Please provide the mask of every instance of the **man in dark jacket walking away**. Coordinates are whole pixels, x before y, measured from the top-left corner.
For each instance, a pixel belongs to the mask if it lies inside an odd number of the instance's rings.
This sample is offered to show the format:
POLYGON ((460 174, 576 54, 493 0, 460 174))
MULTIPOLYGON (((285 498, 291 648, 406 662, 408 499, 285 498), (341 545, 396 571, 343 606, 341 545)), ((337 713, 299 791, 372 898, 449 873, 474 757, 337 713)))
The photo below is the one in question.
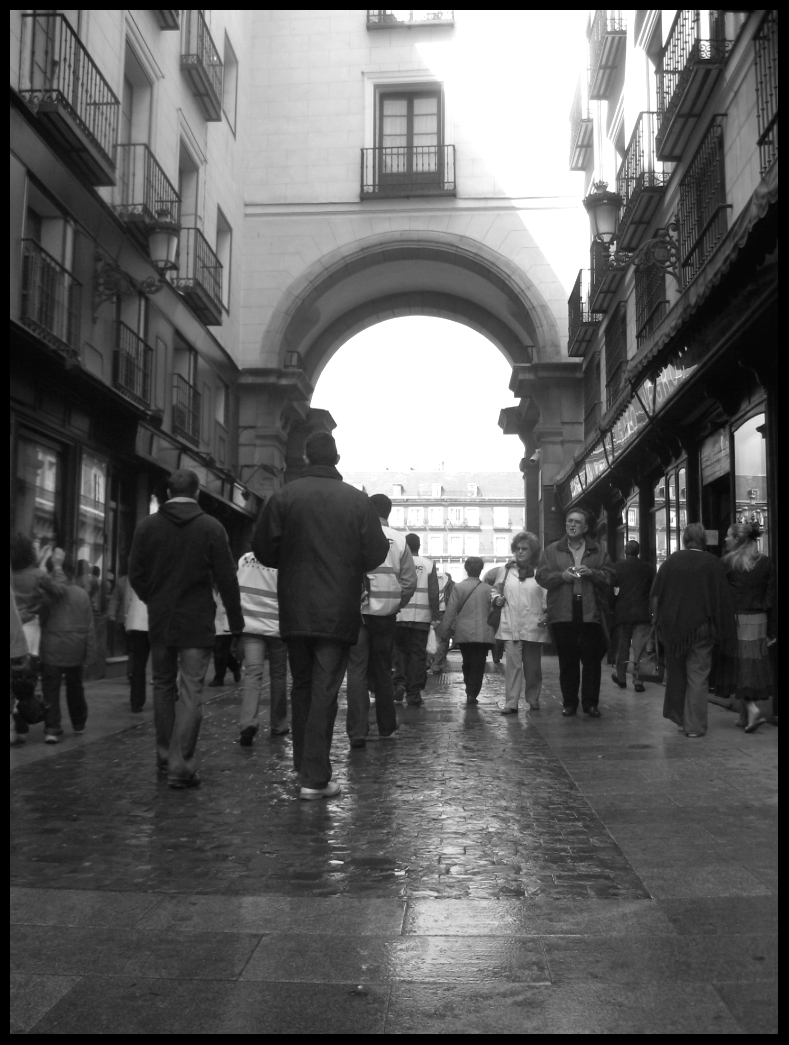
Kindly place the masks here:
POLYGON ((364 575, 383 563, 389 551, 389 542, 367 495, 344 483, 336 467, 339 459, 333 437, 324 431, 310 434, 304 447, 307 467, 302 477, 275 493, 266 504, 252 541, 252 551, 261 564, 277 569, 281 636, 287 642, 292 679, 292 725, 294 765, 300 774, 302 799, 318 799, 339 794, 339 784, 332 780, 330 753, 338 694, 348 661, 350 649, 356 642, 361 624, 361 603, 364 575))
POLYGON ((633 679, 635 692, 644 692, 645 688, 639 677, 639 664, 650 630, 650 615, 649 595, 655 576, 655 567, 639 558, 640 547, 637 541, 629 540, 625 547, 626 558, 613 564, 614 574, 613 583, 615 595, 614 610, 614 619, 617 635, 616 669, 612 676, 613 681, 621 688, 627 688, 626 672, 632 642, 633 656, 633 679))
POLYGON ((196 501, 200 482, 195 472, 180 469, 172 474, 168 483, 169 498, 157 513, 144 519, 135 530, 128 571, 129 583, 142 601, 147 604, 153 675, 153 689, 158 767, 173 788, 195 787, 201 783, 195 768, 195 752, 202 716, 202 690, 215 639, 213 584, 217 586, 227 613, 230 632, 240 635, 244 625, 235 565, 223 525, 203 512, 196 501))

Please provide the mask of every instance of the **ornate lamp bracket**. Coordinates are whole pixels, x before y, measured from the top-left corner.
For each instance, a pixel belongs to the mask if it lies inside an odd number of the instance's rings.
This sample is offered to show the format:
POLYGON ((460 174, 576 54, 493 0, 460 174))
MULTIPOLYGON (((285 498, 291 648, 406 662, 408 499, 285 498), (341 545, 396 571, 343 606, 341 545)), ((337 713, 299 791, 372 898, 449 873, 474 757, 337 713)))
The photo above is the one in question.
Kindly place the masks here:
POLYGON ((633 252, 615 250, 610 252, 607 259, 609 269, 615 271, 623 271, 631 265, 640 268, 654 265, 671 274, 679 286, 680 282, 678 267, 679 258, 678 227, 676 220, 672 220, 665 228, 659 229, 654 237, 644 242, 633 252))
POLYGON ((136 293, 151 295, 158 293, 167 283, 166 279, 154 276, 150 276, 143 280, 137 280, 120 268, 118 264, 98 251, 95 257, 93 293, 93 323, 97 321, 98 310, 101 305, 119 295, 125 295, 136 293))

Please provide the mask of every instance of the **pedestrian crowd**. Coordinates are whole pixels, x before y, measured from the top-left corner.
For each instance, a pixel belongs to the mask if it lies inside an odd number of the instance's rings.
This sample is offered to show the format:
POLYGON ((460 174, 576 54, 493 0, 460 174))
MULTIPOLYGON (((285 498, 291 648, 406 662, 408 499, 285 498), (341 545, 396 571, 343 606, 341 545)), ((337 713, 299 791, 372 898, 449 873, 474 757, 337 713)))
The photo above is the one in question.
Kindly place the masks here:
MULTIPOLYGON (((128 643, 131 711, 140 712, 146 701, 146 664, 151 658, 157 769, 176 790, 200 786, 196 757, 205 681, 213 651, 215 686, 222 686, 227 670, 243 685, 238 744, 249 749, 258 735, 266 661, 270 680, 270 736, 290 734, 302 800, 329 798, 339 794, 330 756, 341 683, 347 678, 346 732, 352 749, 366 747, 373 698, 378 738, 391 741, 399 732, 396 705, 421 706, 429 669, 443 671, 450 643, 460 650, 467 706, 477 706, 489 650, 504 663, 505 697, 501 715, 540 711, 542 646, 551 641, 557 651, 563 716, 601 717, 599 702, 603 660, 608 652, 616 685, 626 689, 628 669, 638 694, 654 676, 657 650, 664 651, 666 683, 663 714, 691 739, 705 735, 710 677, 719 693, 740 698, 740 725, 751 734, 766 721, 762 709, 773 694, 769 655, 773 582, 770 560, 759 551, 757 525, 739 522, 729 528, 724 559, 706 553, 706 533, 698 522, 685 527, 682 549, 671 554, 659 570, 641 560, 638 542, 628 541, 624 559, 614 564, 595 536, 592 516, 580 509, 567 512, 565 536, 542 549, 536 535, 522 530, 511 542, 512 560, 482 575, 484 560, 473 555, 465 561, 466 578, 457 583, 420 552, 420 537, 390 528, 391 501, 383 493, 370 496, 343 482, 334 437, 319 431, 306 439, 303 475, 268 498, 246 554, 235 564, 224 527, 198 506, 198 477, 188 469, 173 472, 160 509, 137 525, 126 576, 118 580, 114 611, 124 621, 128 643), (288 720, 287 666, 292 679, 288 720)), ((73 732, 84 733, 88 715, 82 671, 95 655, 93 574, 56 549, 42 568, 30 539, 18 534, 11 541, 11 741, 19 744, 32 723, 43 721, 45 742, 56 743, 63 733, 60 705, 61 681, 73 732)))

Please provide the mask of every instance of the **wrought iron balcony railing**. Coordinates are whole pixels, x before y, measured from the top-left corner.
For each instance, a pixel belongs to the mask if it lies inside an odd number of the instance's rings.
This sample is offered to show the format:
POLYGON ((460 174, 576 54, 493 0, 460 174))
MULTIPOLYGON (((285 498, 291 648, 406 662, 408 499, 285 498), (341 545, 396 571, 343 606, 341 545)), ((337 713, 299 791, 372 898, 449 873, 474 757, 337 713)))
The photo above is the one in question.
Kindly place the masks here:
POLYGON ((589 98, 593 100, 607 100, 613 87, 617 71, 624 61, 626 47, 627 27, 622 10, 596 10, 592 22, 589 40, 590 51, 589 56, 590 71, 589 98))
POLYGON ((182 228, 180 235, 177 275, 172 280, 173 286, 181 292, 201 320, 207 325, 222 325, 222 286, 223 266, 201 232, 195 228, 182 228))
POLYGON ((367 29, 393 28, 399 26, 428 25, 454 25, 454 11, 403 11, 381 10, 367 10, 367 29))
POLYGON ((112 195, 115 212, 126 221, 149 227, 160 222, 176 225, 180 225, 180 199, 176 190, 146 144, 127 144, 117 146, 117 165, 118 181, 112 195))
POLYGON ((619 393, 622 379, 627 361, 626 314, 626 302, 620 302, 611 316, 605 330, 605 368, 606 390, 606 409, 610 408, 619 393))
POLYGON ((726 203, 725 170, 723 143, 723 117, 716 115, 680 182, 677 220, 679 228, 680 262, 683 286, 687 286, 696 276, 709 259, 727 231, 727 212, 732 206, 726 203))
POLYGON ((116 389, 127 398, 141 407, 149 407, 151 399, 151 385, 153 358, 153 349, 126 324, 119 321, 116 325, 116 346, 114 354, 113 382, 116 389))
POLYGON ((201 397, 196 388, 180 375, 174 374, 173 380, 172 428, 173 432, 195 445, 199 447, 200 437, 200 411, 201 397))
POLYGON ((222 117, 223 77, 223 63, 212 38, 201 10, 190 10, 185 12, 185 23, 182 40, 181 68, 188 76, 192 90, 207 122, 220 122, 222 117))
POLYGON ((22 14, 22 34, 19 94, 39 118, 44 131, 92 185, 114 185, 114 149, 117 138, 120 103, 63 14, 36 13, 22 14))
POLYGON ((601 318, 592 312, 589 303, 589 270, 580 270, 576 281, 568 299, 568 355, 573 356, 583 356, 586 347, 593 339, 601 318))
POLYGON ((658 114, 651 112, 641 112, 638 118, 617 175, 616 192, 624 200, 617 230, 617 249, 632 251, 640 245, 657 214, 669 175, 663 169, 663 165, 656 159, 655 148, 658 114))
POLYGON ((455 158, 453 145, 363 148, 361 152, 361 198, 380 198, 426 196, 455 196, 455 158))
POLYGON ((757 105, 757 113, 758 143, 760 155, 760 173, 763 175, 777 157, 778 153, 778 10, 767 10, 754 39, 757 105))
POLYGON ((44 250, 34 240, 26 239, 22 241, 22 270, 21 319, 22 323, 55 348, 69 356, 78 355, 79 308, 81 285, 69 271, 44 250))
POLYGON ((579 77, 570 114, 571 133, 569 166, 571 171, 584 171, 592 157, 593 147, 593 121, 589 108, 588 101, 584 101, 584 94, 585 86, 582 79, 583 74, 579 77))
POLYGON ((650 338, 665 315, 668 305, 665 286, 665 271, 655 264, 635 268, 636 335, 636 343, 639 348, 650 338))
POLYGON ((591 243, 590 254, 589 304, 592 313, 606 313, 617 291, 624 274, 622 269, 611 269, 609 265, 609 247, 595 238, 591 243))
POLYGON ((656 137, 656 157, 661 160, 675 161, 679 160, 696 123, 702 114, 726 59, 730 46, 725 37, 725 20, 723 11, 679 10, 676 16, 662 53, 657 75, 658 126, 656 137))

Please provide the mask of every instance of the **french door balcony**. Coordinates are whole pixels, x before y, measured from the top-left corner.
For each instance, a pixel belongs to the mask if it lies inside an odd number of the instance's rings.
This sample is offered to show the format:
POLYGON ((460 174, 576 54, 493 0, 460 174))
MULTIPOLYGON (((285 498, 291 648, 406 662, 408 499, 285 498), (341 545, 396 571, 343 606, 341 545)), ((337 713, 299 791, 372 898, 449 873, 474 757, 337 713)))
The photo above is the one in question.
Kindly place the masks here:
POLYGON ((428 145, 424 146, 395 146, 383 148, 361 149, 361 199, 424 196, 455 196, 454 145, 428 145))
POLYGON ((181 292, 191 307, 205 325, 221 325, 223 316, 222 305, 222 286, 223 266, 201 232, 195 228, 182 228, 180 234, 177 274, 172 279, 173 286, 181 292))
POLYGON ((22 277, 21 322, 53 347, 69 357, 74 357, 78 354, 79 308, 81 284, 54 258, 41 248, 37 242, 26 238, 22 243, 22 277))

